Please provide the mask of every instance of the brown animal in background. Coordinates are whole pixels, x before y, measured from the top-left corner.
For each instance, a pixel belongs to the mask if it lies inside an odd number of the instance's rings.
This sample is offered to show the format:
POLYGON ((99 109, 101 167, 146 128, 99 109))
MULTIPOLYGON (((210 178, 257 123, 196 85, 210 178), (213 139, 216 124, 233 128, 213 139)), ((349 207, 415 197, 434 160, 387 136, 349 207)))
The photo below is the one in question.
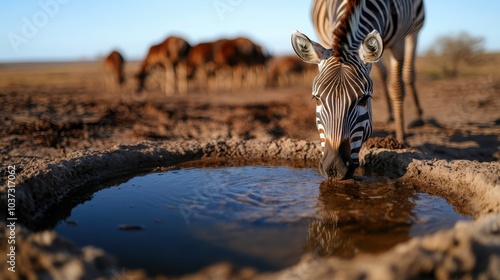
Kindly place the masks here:
POLYGON ((218 45, 214 47, 214 52, 213 56, 215 66, 217 70, 225 69, 232 73, 233 87, 235 82, 241 83, 245 76, 251 68, 263 67, 267 58, 264 54, 261 46, 256 44, 247 38, 241 37, 230 40, 221 40, 218 45))
POLYGON ((217 65, 221 66, 225 66, 225 65, 233 67, 240 66, 250 66, 264 63, 264 57, 262 53, 262 48, 250 40, 244 37, 240 37, 231 40, 223 40, 219 41, 219 46, 214 49, 214 61, 217 65))
POLYGON ((288 86, 292 85, 291 75, 301 76, 294 80, 302 81, 308 71, 313 71, 311 70, 317 69, 316 65, 310 64, 305 63, 299 58, 295 55, 288 55, 284 56, 273 57, 268 63, 267 66, 267 83, 266 83, 268 87, 273 87, 281 85, 288 86))
POLYGON ((124 65, 125 61, 122 55, 117 51, 113 50, 106 58, 104 62, 104 67, 106 74, 106 86, 109 91, 112 87, 110 79, 114 79, 114 84, 120 86, 120 87, 124 84, 125 80, 124 69, 124 65))
POLYGON ((194 46, 191 48, 187 57, 187 63, 188 71, 187 69, 188 78, 191 79, 197 78, 199 81, 199 87, 207 87, 207 82, 208 76, 214 74, 213 53, 213 49, 216 42, 205 42, 194 46))
POLYGON ((263 48, 259 45, 255 45, 254 59, 253 62, 256 65, 263 66, 273 57, 267 53, 265 53, 263 48))
POLYGON ((166 93, 170 93, 172 91, 184 92, 187 90, 186 69, 186 60, 191 47, 187 41, 179 37, 171 36, 160 44, 150 47, 149 51, 141 66, 140 72, 136 76, 138 80, 138 86, 137 91, 140 92, 145 89, 145 82, 148 75, 153 68, 162 65, 166 71, 166 84, 165 89, 166 93), (170 81, 171 79, 172 75, 174 81, 170 81))

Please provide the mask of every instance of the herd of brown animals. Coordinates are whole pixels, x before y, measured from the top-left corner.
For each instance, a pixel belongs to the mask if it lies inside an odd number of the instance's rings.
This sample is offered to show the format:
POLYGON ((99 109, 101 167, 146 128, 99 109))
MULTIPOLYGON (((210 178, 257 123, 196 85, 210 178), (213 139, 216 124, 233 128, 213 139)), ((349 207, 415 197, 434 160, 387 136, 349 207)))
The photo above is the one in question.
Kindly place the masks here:
MULTIPOLYGON (((165 86, 164 90, 167 94, 178 93, 184 93, 193 88, 201 90, 220 89, 235 89, 245 87, 273 87, 283 85, 288 86, 293 84, 291 76, 304 80, 309 71, 317 71, 315 65, 307 65, 294 55, 274 57, 265 52, 263 48, 249 39, 242 37, 231 39, 222 39, 211 42, 205 42, 192 46, 184 39, 176 36, 170 36, 161 43, 150 47, 146 58, 142 61, 139 71, 135 76, 136 86, 135 90, 140 93, 147 88, 147 79, 159 73, 158 69, 164 69, 163 76, 165 86)), ((124 65, 125 61, 120 53, 114 49, 106 58, 104 62, 104 67, 106 71, 106 85, 107 89, 123 86, 125 82, 124 65)))

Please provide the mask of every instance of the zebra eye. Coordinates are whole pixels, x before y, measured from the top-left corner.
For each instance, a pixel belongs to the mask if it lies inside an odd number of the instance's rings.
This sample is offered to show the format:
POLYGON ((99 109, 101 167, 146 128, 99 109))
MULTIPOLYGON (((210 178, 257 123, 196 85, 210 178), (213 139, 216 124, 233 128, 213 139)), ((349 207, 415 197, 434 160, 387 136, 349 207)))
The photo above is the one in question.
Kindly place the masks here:
POLYGON ((358 105, 363 106, 365 107, 367 104, 368 99, 371 98, 371 95, 368 95, 366 94, 358 100, 358 105))
POLYGON ((321 103, 320 98, 316 95, 312 95, 311 101, 313 99, 317 100, 316 101, 316 105, 318 106, 322 104, 321 103))

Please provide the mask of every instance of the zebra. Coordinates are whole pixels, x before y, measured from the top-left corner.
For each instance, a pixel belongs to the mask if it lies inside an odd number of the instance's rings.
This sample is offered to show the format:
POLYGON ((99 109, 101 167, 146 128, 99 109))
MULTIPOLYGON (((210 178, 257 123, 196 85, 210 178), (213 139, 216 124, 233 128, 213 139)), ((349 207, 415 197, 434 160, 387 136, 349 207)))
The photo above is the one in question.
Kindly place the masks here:
MULTIPOLYGON (((333 19, 338 18, 338 15, 342 13, 345 8, 345 2, 333 0, 314 0, 311 10, 311 17, 315 31, 320 41, 323 46, 331 46, 333 42, 333 38, 332 37, 334 28, 333 25, 333 19)), ((394 121, 394 119, 391 101, 387 84, 387 69, 382 61, 378 60, 375 64, 375 68, 382 80, 383 90, 389 115, 388 122, 394 121)), ((416 90, 411 90, 417 114, 417 119, 411 123, 414 126, 423 125, 422 117, 423 113, 416 90)))
MULTIPOLYGON (((296 54, 305 62, 318 64, 319 73, 313 81, 312 94, 316 102, 316 124, 321 138, 322 154, 319 169, 322 174, 334 180, 350 179, 359 163, 359 151, 363 142, 371 135, 372 128, 371 100, 373 84, 369 75, 373 64, 379 60, 385 48, 391 50, 392 79, 390 86, 390 94, 393 106, 396 128, 396 139, 400 142, 404 142, 403 106, 404 88, 403 81, 416 93, 415 85, 414 59, 418 33, 423 25, 425 16, 423 0, 354 0, 332 1, 328 0, 328 6, 317 10, 327 16, 334 16, 332 27, 333 31, 331 49, 326 48, 297 31, 292 34, 291 43, 296 54)), ((326 30, 323 37, 328 36, 326 30)), ((323 28, 328 25, 324 22, 323 28)))

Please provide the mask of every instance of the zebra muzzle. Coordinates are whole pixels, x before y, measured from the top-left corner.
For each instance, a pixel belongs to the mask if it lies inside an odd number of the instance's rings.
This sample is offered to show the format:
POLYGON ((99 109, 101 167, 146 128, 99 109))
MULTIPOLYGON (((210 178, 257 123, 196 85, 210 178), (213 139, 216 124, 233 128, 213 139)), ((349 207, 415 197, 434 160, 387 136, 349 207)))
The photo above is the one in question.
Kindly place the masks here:
POLYGON ((353 174, 356 167, 351 157, 350 149, 350 145, 348 140, 342 141, 341 145, 332 145, 327 139, 325 143, 323 156, 319 163, 319 167, 321 174, 333 180, 342 180, 351 178, 353 174))

